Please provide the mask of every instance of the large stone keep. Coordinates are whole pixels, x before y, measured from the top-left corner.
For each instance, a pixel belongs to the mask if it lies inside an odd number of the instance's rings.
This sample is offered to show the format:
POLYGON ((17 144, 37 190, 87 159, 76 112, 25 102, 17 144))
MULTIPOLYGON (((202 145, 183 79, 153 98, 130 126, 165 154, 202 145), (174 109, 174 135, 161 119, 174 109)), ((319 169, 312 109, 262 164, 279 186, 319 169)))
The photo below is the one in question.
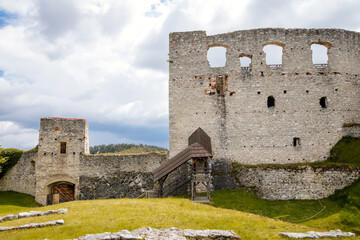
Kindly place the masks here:
POLYGON ((295 163, 325 160, 334 144, 344 135, 344 123, 360 122, 360 91, 359 87, 360 41, 360 33, 336 29, 254 29, 209 36, 203 31, 171 33, 169 43, 169 114, 170 157, 174 156, 187 146, 187 137, 200 126, 212 139, 214 159, 219 159, 246 164, 280 163, 295 163), (224 67, 211 67, 207 59, 208 50, 214 47, 222 47, 226 49, 226 62, 224 67), (268 45, 275 45, 282 48, 282 63, 275 65, 266 64, 266 55, 263 48, 268 45), (327 48, 328 64, 312 64, 312 44, 322 45, 327 48), (248 57, 251 61, 250 67, 241 67, 239 57, 248 57))

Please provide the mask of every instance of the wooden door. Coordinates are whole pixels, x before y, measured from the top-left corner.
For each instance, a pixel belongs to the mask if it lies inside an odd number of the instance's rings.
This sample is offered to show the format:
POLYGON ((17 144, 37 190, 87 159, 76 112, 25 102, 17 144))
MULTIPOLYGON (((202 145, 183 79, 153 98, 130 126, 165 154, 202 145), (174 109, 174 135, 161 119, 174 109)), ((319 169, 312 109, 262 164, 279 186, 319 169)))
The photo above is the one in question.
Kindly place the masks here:
POLYGON ((74 200, 74 185, 68 184, 62 183, 64 184, 60 184, 53 186, 52 191, 52 195, 57 197, 55 198, 59 199, 56 201, 59 203, 65 202, 72 201, 74 200), (58 194, 58 198, 57 196, 58 194))

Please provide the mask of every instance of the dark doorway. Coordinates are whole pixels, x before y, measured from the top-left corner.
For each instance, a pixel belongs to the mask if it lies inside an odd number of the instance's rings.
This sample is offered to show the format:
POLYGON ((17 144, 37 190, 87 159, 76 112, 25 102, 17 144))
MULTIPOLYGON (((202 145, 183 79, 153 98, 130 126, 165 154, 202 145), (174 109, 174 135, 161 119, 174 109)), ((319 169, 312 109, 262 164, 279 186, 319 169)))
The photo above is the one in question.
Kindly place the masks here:
POLYGON ((275 100, 273 96, 269 96, 267 101, 267 105, 270 109, 270 107, 274 107, 275 105, 275 100))

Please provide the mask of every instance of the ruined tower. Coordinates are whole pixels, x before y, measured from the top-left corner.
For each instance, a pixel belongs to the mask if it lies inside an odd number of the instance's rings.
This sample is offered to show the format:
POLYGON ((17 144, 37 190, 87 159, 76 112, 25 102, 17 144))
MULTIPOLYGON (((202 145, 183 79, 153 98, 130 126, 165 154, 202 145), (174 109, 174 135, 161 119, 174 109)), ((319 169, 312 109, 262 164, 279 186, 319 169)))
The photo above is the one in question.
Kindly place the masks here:
POLYGON ((41 118, 39 136, 38 157, 36 163, 36 191, 35 196, 37 202, 44 204, 62 201, 73 200, 78 198, 79 186, 79 179, 80 173, 79 167, 81 155, 89 153, 88 132, 88 125, 85 119, 54 118, 41 118))

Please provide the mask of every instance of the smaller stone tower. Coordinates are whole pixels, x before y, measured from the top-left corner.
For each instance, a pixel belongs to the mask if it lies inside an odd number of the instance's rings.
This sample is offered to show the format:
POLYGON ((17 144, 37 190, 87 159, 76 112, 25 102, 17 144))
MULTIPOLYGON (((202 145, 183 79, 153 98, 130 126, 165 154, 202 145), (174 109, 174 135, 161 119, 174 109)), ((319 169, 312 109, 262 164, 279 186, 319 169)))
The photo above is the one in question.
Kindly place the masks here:
POLYGON ((88 132, 88 125, 85 119, 61 118, 52 117, 50 118, 41 118, 39 137, 38 156, 36 164, 36 201, 42 204, 49 204, 70 201, 78 198, 79 176, 79 167, 81 155, 89 153, 88 132))

